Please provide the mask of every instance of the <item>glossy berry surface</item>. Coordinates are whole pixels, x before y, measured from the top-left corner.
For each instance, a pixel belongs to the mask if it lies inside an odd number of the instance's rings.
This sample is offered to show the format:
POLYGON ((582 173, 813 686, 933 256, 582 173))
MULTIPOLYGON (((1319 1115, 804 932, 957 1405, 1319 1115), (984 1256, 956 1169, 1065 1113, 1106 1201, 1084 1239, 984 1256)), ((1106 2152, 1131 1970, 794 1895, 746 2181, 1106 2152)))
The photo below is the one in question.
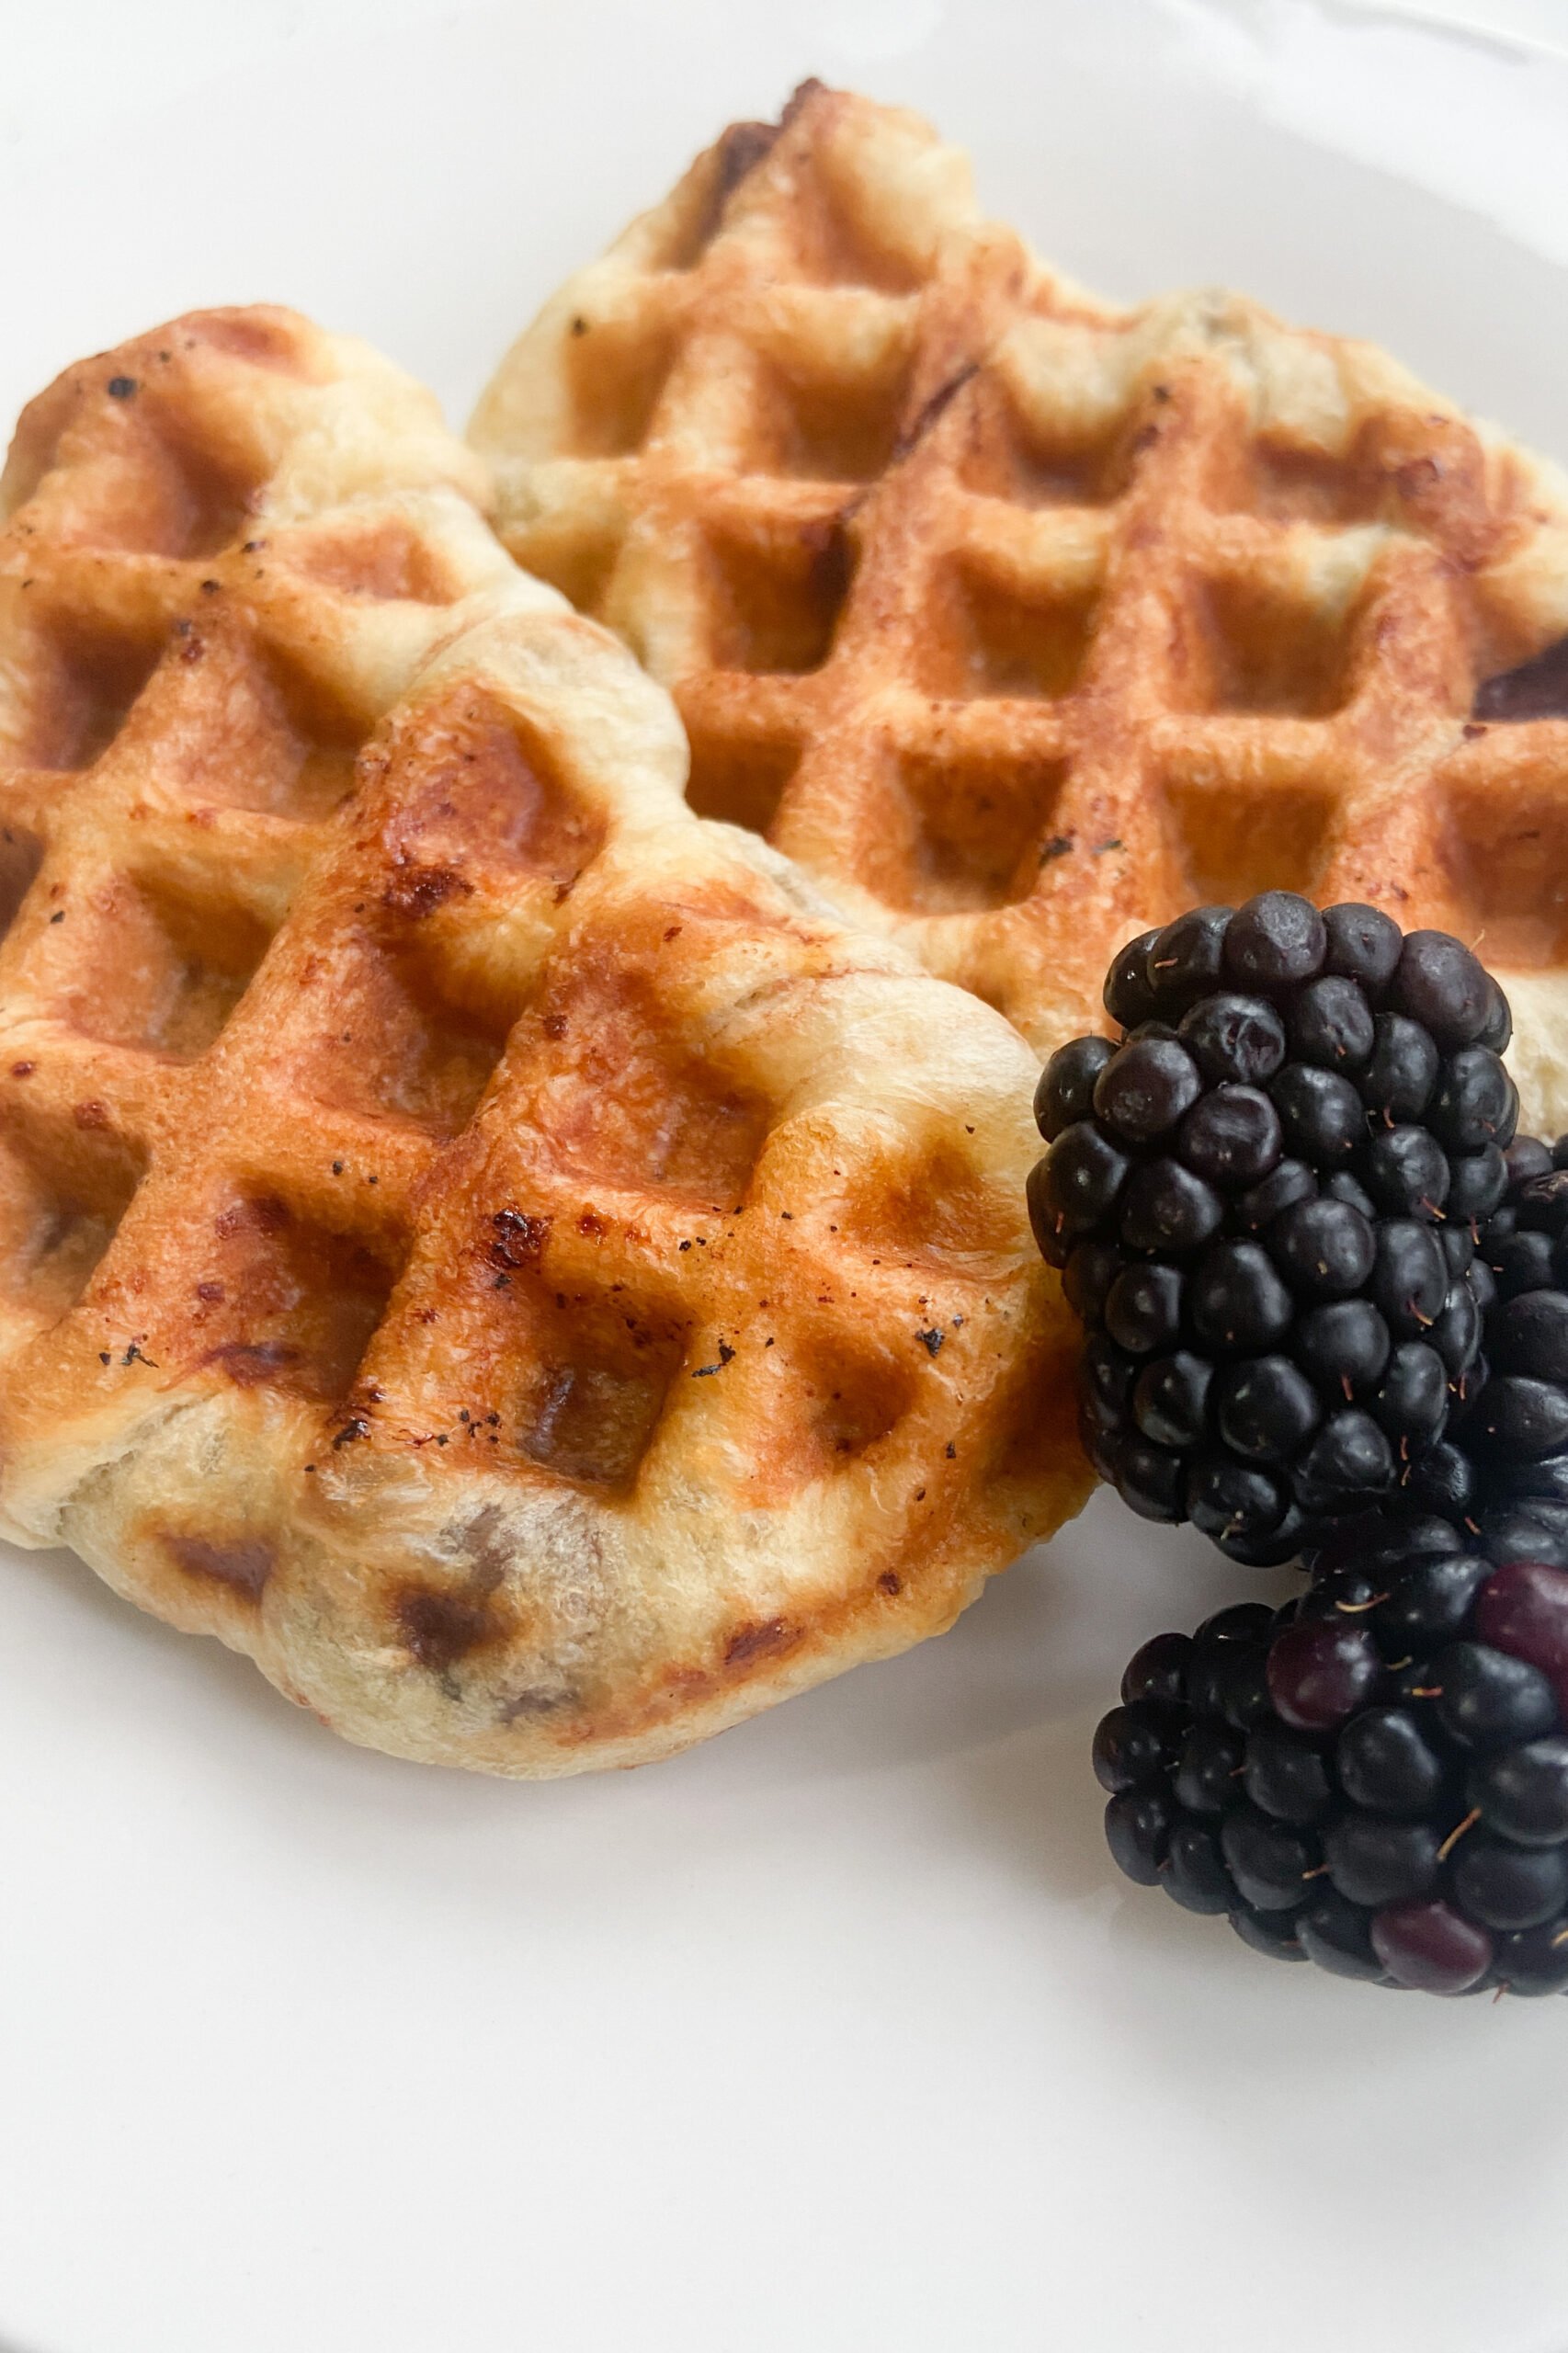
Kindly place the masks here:
MULTIPOLYGON (((1568 1442, 1568 1314, 1516 1299, 1477 1239, 1504 1210, 1517 1102, 1493 1040, 1506 1018, 1500 995, 1469 949, 1435 933, 1410 937, 1371 907, 1317 908, 1293 893, 1270 891, 1237 908, 1200 906, 1127 945, 1107 975, 1105 1007, 1119 1036, 1073 1040, 1050 1060, 1036 1093, 1037 1119, 1051 1148, 1030 1176, 1029 1205, 1038 1241, 1095 1344, 1083 1359, 1084 1441, 1096 1468, 1143 1518, 1191 1521, 1239 1561, 1281 1561, 1334 1521, 1408 1490, 1413 1506, 1464 1507, 1475 1447, 1536 1462, 1568 1442), (1494 1381, 1478 1407, 1486 1326, 1505 1290, 1494 1381), (1455 1448, 1450 1426, 1469 1413, 1474 1446, 1455 1448)), ((1494 1239, 1532 1234, 1550 1255, 1568 1228, 1568 1177, 1528 1154, 1516 1179, 1528 1192, 1494 1239)))
POLYGON ((1405 1901, 1373 1915, 1369 1927, 1370 1941, 1392 1983, 1407 1988, 1450 1995, 1464 1993, 1482 1982, 1492 1964, 1494 1950, 1490 1935, 1441 1900, 1405 1901))
POLYGON ((1482 1641, 1540 1671, 1553 1685, 1559 1707, 1568 1712, 1568 1571, 1528 1560, 1500 1564, 1480 1589, 1475 1605, 1475 1627, 1482 1641))
POLYGON ((1253 1949, 1350 1979, 1455 1996, 1484 1985, 1533 1997, 1568 1991, 1568 1706, 1553 1678, 1568 1653, 1568 1571, 1533 1561, 1489 1562, 1453 1522, 1383 1508, 1347 1523, 1309 1552, 1310 1584, 1279 1612, 1241 1602, 1210 1619, 1193 1636, 1161 1635, 1136 1654, 1123 1687, 1132 1696, 1105 1719, 1096 1741, 1096 1770, 1111 1793, 1107 1836, 1123 1871, 1193 1913, 1221 1915, 1253 1949))

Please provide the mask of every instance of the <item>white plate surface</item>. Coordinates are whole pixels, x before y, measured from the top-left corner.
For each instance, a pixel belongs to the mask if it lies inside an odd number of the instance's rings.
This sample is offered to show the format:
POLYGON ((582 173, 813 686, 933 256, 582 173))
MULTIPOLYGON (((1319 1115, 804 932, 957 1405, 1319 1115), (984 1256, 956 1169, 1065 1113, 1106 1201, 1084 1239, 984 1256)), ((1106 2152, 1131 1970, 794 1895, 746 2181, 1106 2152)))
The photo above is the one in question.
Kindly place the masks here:
MULTIPOLYGON (((1157 1539, 1106 1498, 934 1646, 849 1678, 678 1761, 631 1776, 534 1788, 482 1783, 354 1752, 287 1707, 242 1663, 135 1616, 69 1560, 0 1556, 0 2341, 6 2353, 407 2353, 471 2346, 659 2353, 1562 2353, 1568 2341, 1568 2006, 1409 2001, 1255 1960, 1223 1930, 1117 1883, 1103 1850, 1086 1740, 1136 1640, 1217 1606, 1236 1586, 1194 1537, 1157 1539)), ((199 302, 278 298, 371 336, 436 385, 459 418, 532 305, 732 116, 769 112, 808 71, 920 106, 974 151, 983 195, 1078 276, 1127 297, 1184 280, 1232 281, 1299 318, 1378 336, 1445 388, 1568 459, 1568 69, 1563 0, 1473 0, 1369 11, 1310 0, 852 0, 535 1, 479 12, 417 0, 22 7, 9 0, 0 105, 0 189, 8 226, 0 404, 7 415, 64 361, 199 302)))

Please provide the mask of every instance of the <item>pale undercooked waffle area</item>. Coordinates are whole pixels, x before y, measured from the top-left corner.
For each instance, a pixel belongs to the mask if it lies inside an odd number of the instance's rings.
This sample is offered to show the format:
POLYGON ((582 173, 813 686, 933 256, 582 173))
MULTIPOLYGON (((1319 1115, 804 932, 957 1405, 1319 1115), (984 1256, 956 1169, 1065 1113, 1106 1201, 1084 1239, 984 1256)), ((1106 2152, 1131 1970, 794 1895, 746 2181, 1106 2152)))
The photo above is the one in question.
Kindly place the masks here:
POLYGON ((284 313, 206 313, 73 371, 27 413, 7 474, 0 567, 5 940, 0 946, 0 1522, 24 1542, 71 1541, 123 1592, 179 1624, 218 1632, 351 1736, 420 1756, 521 1773, 637 1761, 945 1624, 990 1571, 1077 1506, 1088 1477, 1069 1430, 1069 1333, 1023 1216, 1032 1061, 1003 1021, 846 926, 781 859, 689 813, 676 716, 614 642, 513 569, 475 511, 483 478, 412 385, 284 313))
MULTIPOLYGON (((1277 885, 1382 903, 1404 924, 1452 927, 1550 1020, 1568 958, 1568 693, 1550 662, 1513 694, 1490 684, 1568 632, 1568 498, 1551 472, 1478 428, 1370 347, 1288 330, 1236 296, 1201 293, 1118 313, 1053 274, 975 209, 964 161, 914 118, 809 84, 774 127, 738 125, 602 258, 574 278, 514 347, 479 408, 472 439, 497 468, 503 533, 518 559, 617 628, 674 692, 690 734, 692 804, 758 831, 801 860, 847 909, 905 939, 928 966, 1003 1008, 1041 1051, 1096 1020, 1104 966, 1126 937, 1187 906, 1277 885)), ((1568 1120, 1568 1093, 1542 1061, 1521 1071, 1528 1111, 1568 1120)))

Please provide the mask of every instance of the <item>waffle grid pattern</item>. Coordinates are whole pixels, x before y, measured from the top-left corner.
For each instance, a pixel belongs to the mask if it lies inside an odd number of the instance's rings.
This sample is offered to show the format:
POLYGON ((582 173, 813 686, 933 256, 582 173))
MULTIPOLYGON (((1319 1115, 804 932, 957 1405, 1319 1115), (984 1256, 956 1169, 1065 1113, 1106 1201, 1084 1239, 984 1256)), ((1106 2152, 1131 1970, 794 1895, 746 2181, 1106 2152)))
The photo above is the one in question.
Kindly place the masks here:
POLYGON ((390 445, 380 486, 341 502, 343 462, 311 479, 298 414, 246 493, 214 516, 183 489, 222 426, 251 433, 273 377, 307 409, 339 360, 297 322, 273 322, 265 358, 227 347, 262 331, 253 316, 195 322, 75 372, 23 425, 1 558, 15 655, 0 795, 23 887, 0 956, 4 1499, 9 1533, 71 1543, 142 1606, 251 1652, 278 1684, 355 1738, 495 1771, 557 1771, 674 1748, 859 1657, 899 1648, 950 1620, 985 1574, 1076 1506, 1086 1480, 1068 1433, 1067 1319, 1022 1218, 1030 1063, 1005 1026, 849 931, 780 859, 685 808, 685 746, 673 709, 607 638, 513 569, 461 492, 390 445), (128 470, 165 467, 176 417, 187 438, 165 506, 128 470), (142 385, 165 367, 163 415, 142 385), (59 646, 93 651, 66 678, 59 646))
MULTIPOLYGON (((227 1026, 304 881, 333 837, 333 812, 349 792, 357 751, 465 596, 506 574, 470 503, 483 481, 434 424, 434 404, 391 370, 282 313, 201 313, 70 372, 24 418, 6 476, 0 586, 6 642, 0 739, 0 835, 6 854, 0 1063, 0 1360, 50 1330, 83 1293, 153 1160, 186 1161, 216 1116, 214 1090, 228 1069, 227 1026), (376 435, 385 467, 379 494, 360 497, 354 429, 376 435)), ((285 1103, 269 1135, 262 1094, 252 1146, 261 1165, 288 1165, 294 1130, 285 1103)))
POLYGON ((1042 1051, 1098 1017, 1098 978, 1121 939, 1187 904, 1278 884, 1374 901, 1472 938, 1533 1003, 1567 961, 1568 723, 1486 724, 1471 717, 1478 686, 1568 631, 1568 499, 1542 468, 1476 429, 1370 347, 1289 331, 1238 298, 1200 294, 1119 313, 1095 303, 976 215, 962 162, 914 119, 808 85, 773 137, 745 125, 699 161, 671 198, 554 298, 505 362, 474 421, 473 440, 497 467, 504 535, 517 556, 620 631, 676 697, 692 738, 694 805, 756 828, 802 862, 856 915, 903 938, 928 966, 1003 1008, 1042 1051))

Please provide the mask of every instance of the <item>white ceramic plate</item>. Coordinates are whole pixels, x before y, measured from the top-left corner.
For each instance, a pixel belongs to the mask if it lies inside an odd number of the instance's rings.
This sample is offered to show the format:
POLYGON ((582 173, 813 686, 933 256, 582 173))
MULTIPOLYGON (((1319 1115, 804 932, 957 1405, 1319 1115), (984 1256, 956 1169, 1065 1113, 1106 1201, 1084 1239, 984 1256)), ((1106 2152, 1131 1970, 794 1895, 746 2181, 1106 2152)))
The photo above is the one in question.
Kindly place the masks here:
MULTIPOLYGON (((1568 2006, 1409 2001, 1255 1959, 1219 1927, 1118 1884, 1103 1850, 1087 1737, 1135 1641, 1212 1608, 1236 1586, 1195 1537, 1159 1540, 1106 1499, 938 1643, 637 1776, 533 1788, 445 1777, 341 1746, 226 1654, 136 1617, 69 1560, 0 1559, 0 2340, 10 2353, 414 2353, 474 2347, 697 2353, 1560 2353, 1568 2341, 1568 2006)), ((276 298, 369 335, 437 385, 458 416, 536 301, 733 116, 770 111, 807 71, 921 106, 974 151, 983 196, 1088 282, 1126 297, 1193 278, 1235 282, 1294 316, 1379 336, 1442 386, 1568 458, 1568 67, 1551 47, 1562 0, 1443 0, 1449 28, 1304 0, 1003 0, 526 5, 476 13, 420 0, 20 8, 10 0, 0 147, 7 249, 0 404, 8 413, 66 360, 197 302, 276 298)))

